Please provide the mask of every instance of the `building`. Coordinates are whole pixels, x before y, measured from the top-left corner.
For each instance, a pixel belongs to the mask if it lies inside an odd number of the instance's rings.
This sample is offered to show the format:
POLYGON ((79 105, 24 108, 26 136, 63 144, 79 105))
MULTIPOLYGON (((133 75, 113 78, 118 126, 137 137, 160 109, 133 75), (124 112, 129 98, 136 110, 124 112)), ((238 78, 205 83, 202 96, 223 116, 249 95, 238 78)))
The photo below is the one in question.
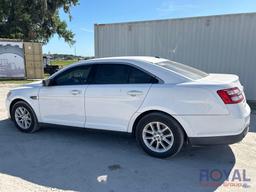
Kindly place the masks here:
POLYGON ((247 95, 247 99, 256 101, 256 52, 256 13, 245 13, 238 14, 198 17, 175 19, 148 21, 108 24, 95 24, 95 57, 123 56, 135 56, 139 55, 148 56, 158 56, 189 65, 211 73, 233 73, 240 76, 240 80, 245 87, 245 91, 247 95))

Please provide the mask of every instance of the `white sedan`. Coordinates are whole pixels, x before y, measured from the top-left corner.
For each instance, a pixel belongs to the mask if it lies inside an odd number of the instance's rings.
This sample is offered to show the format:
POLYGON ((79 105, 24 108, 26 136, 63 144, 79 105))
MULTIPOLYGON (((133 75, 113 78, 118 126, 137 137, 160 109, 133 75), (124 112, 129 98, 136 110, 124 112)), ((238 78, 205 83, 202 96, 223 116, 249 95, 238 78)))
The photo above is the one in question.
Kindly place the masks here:
POLYGON ((227 74, 208 74, 194 68, 165 59, 152 57, 115 57, 89 60, 70 65, 43 81, 29 84, 11 90, 7 95, 6 104, 10 116, 19 130, 30 133, 39 129, 40 125, 47 124, 116 131, 133 133, 143 150, 153 156, 163 158, 175 155, 180 151, 184 143, 190 143, 194 145, 229 144, 241 141, 248 132, 250 120, 250 109, 246 101, 238 76, 227 74))

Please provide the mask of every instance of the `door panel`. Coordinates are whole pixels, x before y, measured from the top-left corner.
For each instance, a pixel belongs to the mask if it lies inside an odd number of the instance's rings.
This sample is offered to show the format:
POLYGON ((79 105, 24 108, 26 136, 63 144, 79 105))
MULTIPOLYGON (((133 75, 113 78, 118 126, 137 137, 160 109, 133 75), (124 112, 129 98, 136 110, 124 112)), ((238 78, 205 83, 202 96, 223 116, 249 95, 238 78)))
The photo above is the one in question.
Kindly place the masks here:
POLYGON ((85 91, 88 85, 74 85, 70 86, 57 86, 41 87, 39 94, 39 101, 41 118, 43 123, 47 123, 64 125, 71 126, 84 127, 85 121, 85 112, 84 101, 85 91))
POLYGON ((138 110, 147 94, 151 84, 108 84, 104 85, 89 85, 86 91, 86 97, 85 101, 86 111, 86 127, 99 129, 121 131, 127 131, 128 124, 130 119, 134 113, 138 110))
POLYGON ((41 118, 43 123, 48 123, 72 126, 84 127, 85 123, 85 107, 84 103, 85 95, 86 88, 88 87, 88 80, 91 73, 91 65, 81 65, 69 68, 68 68, 50 80, 50 86, 45 86, 40 89, 39 94, 39 102, 41 118))

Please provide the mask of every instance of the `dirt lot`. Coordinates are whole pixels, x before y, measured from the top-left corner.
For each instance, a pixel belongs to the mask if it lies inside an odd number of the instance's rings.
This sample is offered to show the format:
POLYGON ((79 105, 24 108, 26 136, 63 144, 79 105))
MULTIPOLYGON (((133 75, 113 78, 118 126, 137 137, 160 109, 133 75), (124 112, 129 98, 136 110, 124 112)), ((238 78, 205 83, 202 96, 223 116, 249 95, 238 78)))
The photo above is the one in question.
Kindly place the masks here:
POLYGON ((194 148, 186 147, 174 158, 164 159, 164 160, 153 158, 147 155, 138 148, 134 139, 130 136, 125 134, 90 131, 83 129, 78 129, 44 128, 38 132, 33 134, 25 134, 17 131, 11 121, 7 119, 6 112, 4 105, 4 98, 8 90, 15 85, 0 84, 0 192, 33 191, 97 191, 118 192, 131 191, 135 192, 142 191, 152 192, 169 191, 252 191, 256 191, 256 115, 251 115, 252 121, 251 130, 244 140, 240 143, 229 146, 216 146, 201 148, 194 148), (222 179, 215 181, 211 178, 219 178, 226 173, 229 175, 229 181, 224 182, 222 179), (200 175, 203 182, 205 183, 200 182, 200 175), (229 186, 233 184, 237 186, 229 186))

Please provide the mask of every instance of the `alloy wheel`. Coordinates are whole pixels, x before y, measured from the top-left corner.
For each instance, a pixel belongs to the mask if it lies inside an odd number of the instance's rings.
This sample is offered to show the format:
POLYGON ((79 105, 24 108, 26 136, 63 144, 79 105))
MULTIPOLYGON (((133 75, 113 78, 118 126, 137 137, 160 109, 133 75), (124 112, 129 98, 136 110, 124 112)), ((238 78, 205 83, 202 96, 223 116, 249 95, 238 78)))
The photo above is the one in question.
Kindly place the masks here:
POLYGON ((17 124, 18 124, 20 128, 25 129, 29 129, 32 123, 32 118, 30 112, 24 107, 17 107, 15 111, 15 120, 17 124))
POLYGON ((142 137, 143 137, 143 141, 148 148, 153 151, 158 153, 162 153, 168 151, 173 145, 174 141, 174 137, 172 131, 168 126, 161 122, 150 122, 143 128, 142 137))

